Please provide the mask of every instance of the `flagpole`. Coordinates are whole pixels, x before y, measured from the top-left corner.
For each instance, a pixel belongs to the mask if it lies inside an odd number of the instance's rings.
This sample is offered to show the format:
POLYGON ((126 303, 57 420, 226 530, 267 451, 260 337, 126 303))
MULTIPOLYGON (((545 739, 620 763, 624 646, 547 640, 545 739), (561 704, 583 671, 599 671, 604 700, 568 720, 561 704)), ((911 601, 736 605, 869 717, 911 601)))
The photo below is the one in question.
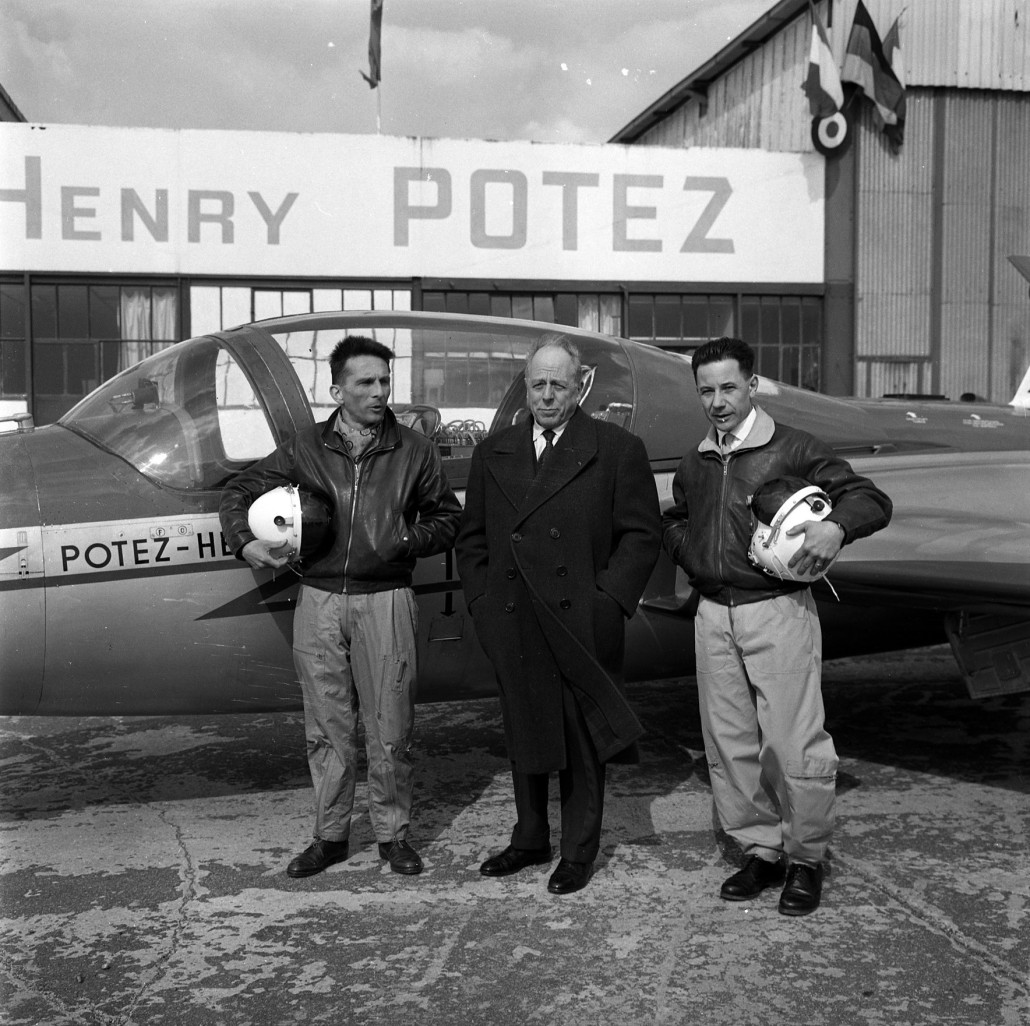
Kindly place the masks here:
POLYGON ((381 135, 381 91, 382 89, 380 81, 376 88, 377 109, 376 116, 376 127, 377 135, 381 135))

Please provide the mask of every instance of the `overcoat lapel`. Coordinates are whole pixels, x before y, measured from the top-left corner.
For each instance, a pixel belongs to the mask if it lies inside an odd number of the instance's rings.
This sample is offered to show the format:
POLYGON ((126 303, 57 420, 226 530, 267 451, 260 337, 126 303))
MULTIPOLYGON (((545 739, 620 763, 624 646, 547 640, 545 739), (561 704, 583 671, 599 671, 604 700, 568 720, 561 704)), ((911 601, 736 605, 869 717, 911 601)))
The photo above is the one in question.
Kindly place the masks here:
POLYGON ((534 480, 535 460, 532 438, 532 419, 528 418, 519 429, 507 432, 498 441, 486 462, 486 466, 500 490, 514 510, 519 508, 534 480))
MULTIPOLYGON (((532 480, 518 508, 519 523, 529 516, 542 504, 563 488, 587 467, 597 455, 597 440, 594 425, 590 418, 577 408, 550 457, 532 480)), ((532 448, 531 430, 530 443, 532 448)))

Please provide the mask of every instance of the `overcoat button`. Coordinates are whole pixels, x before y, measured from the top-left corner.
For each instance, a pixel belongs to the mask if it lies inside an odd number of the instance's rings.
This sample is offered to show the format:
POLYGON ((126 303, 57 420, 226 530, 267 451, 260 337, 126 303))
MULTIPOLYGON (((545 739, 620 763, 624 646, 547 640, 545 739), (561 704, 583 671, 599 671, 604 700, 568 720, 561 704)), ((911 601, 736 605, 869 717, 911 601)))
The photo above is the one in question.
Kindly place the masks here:
POLYGON ((567 599, 562 599, 559 603, 560 608, 564 610, 571 608, 571 600, 567 599))
POLYGON ((516 576, 516 572, 514 568, 508 568, 506 571, 506 576, 509 580, 513 580, 516 576))
POLYGON ((520 542, 522 539, 522 535, 518 532, 512 532, 511 537, 512 541, 516 543, 520 542))
POLYGON ((554 539, 558 539, 560 536, 560 531, 556 528, 551 528, 549 534, 554 539))
POLYGON ((505 606, 505 611, 509 613, 513 612, 515 608, 515 602, 508 602, 505 606))
POLYGON ((557 567, 556 574, 560 577, 564 577, 568 575, 568 569, 563 564, 557 567))

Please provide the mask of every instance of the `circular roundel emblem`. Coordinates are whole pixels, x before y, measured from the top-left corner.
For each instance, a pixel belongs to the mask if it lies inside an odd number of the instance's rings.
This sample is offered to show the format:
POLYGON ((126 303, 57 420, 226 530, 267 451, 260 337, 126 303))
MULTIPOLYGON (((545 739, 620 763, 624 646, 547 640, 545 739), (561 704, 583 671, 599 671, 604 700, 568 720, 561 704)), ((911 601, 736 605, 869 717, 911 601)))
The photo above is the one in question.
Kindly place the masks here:
POLYGON ((811 134, 816 150, 826 156, 840 156, 847 150, 851 142, 851 126, 844 112, 839 111, 827 117, 813 119, 811 134))

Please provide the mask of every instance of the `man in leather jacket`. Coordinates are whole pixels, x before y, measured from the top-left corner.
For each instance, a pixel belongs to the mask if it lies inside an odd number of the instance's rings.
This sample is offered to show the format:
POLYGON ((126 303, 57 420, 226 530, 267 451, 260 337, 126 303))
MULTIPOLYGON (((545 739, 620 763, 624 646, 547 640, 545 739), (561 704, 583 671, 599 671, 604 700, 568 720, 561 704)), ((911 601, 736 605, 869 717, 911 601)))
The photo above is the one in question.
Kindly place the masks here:
POLYGON ((833 826, 837 755, 825 727, 821 687, 821 630, 808 583, 776 578, 748 562, 748 550, 754 526, 748 500, 762 483, 791 476, 819 487, 830 499, 833 511, 823 520, 810 520, 787 531, 805 537, 789 564, 797 575, 820 573, 846 544, 886 527, 893 509, 888 497, 810 434, 776 423, 753 402, 757 387, 752 349, 740 339, 721 338, 702 345, 693 355, 693 373, 711 429, 698 447, 683 458, 672 483, 674 504, 663 515, 664 545, 671 558, 688 572, 691 585, 700 593, 695 629, 698 691, 703 733, 715 807, 723 829, 745 854, 744 866, 722 883, 722 899, 748 901, 770 885, 785 881, 778 910, 786 915, 805 915, 819 906, 825 857, 833 826))
POLYGON ((294 619, 293 653, 303 695, 308 762, 314 786, 316 814, 313 842, 286 867, 290 877, 307 877, 347 858, 357 766, 357 713, 360 706, 366 739, 369 811, 380 854, 396 873, 415 874, 422 870, 422 860, 407 840, 413 791, 413 768, 410 751, 414 720, 417 609, 410 583, 416 559, 446 551, 456 536, 461 507, 447 481, 436 445, 423 435, 399 424, 389 407, 391 349, 369 338, 353 335, 338 343, 330 356, 331 395, 339 408, 328 420, 305 429, 227 483, 219 512, 226 543, 254 569, 283 567, 294 554, 255 537, 248 527, 247 512, 255 498, 280 485, 294 484, 327 498, 333 511, 331 545, 304 566, 294 619))

